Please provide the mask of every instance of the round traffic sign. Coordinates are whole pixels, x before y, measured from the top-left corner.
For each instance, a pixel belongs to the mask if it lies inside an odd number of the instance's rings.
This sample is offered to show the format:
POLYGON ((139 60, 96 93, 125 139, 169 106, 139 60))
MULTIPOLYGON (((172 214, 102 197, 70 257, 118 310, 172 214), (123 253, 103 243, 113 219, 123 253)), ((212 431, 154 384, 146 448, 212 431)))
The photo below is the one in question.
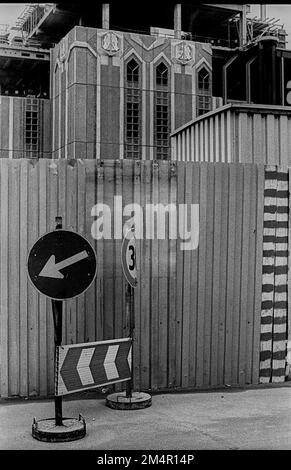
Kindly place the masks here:
POLYGON ((57 300, 64 300, 78 296, 88 288, 94 279, 96 271, 96 256, 93 249, 87 240, 76 232, 65 230, 55 230, 44 235, 38 239, 31 249, 28 258, 27 266, 29 278, 38 291, 50 298, 57 300))
POLYGON ((136 249, 134 229, 132 227, 126 234, 123 240, 121 248, 121 256, 122 266, 125 277, 128 282, 132 287, 136 287, 137 283, 136 257, 136 249))

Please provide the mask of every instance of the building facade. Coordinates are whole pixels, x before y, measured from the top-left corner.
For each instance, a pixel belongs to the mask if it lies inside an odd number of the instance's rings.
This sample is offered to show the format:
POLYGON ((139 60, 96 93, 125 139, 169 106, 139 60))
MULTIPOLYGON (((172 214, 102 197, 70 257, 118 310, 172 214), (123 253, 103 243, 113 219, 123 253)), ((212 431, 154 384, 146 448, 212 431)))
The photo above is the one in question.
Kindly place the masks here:
POLYGON ((36 97, 26 98, 22 97, 0 96, 0 121, 1 125, 0 140, 0 144, 1 158, 51 158, 51 105, 50 100, 35 98, 36 97))
POLYGON ((228 4, 210 5, 206 4, 192 5, 171 4, 155 17, 145 5, 141 5, 140 16, 129 15, 130 5, 124 4, 117 6, 97 2, 96 8, 83 9, 81 4, 45 4, 30 6, 19 22, 22 37, 8 42, 6 32, 0 47, 0 91, 2 116, 0 129, 1 157, 22 158, 60 158, 121 159, 125 158, 159 160, 178 159, 169 136, 182 126, 206 113, 229 103, 277 105, 290 106, 291 53, 285 49, 285 31, 262 18, 253 21, 247 19, 248 5, 228 4))
POLYGON ((212 77, 211 48, 208 44, 114 31, 76 26, 53 50, 52 66, 53 72, 52 100, 53 104, 53 146, 52 150, 54 158, 113 158, 158 159, 166 160, 171 158, 170 132, 200 114, 212 108, 212 98, 211 83, 212 77))

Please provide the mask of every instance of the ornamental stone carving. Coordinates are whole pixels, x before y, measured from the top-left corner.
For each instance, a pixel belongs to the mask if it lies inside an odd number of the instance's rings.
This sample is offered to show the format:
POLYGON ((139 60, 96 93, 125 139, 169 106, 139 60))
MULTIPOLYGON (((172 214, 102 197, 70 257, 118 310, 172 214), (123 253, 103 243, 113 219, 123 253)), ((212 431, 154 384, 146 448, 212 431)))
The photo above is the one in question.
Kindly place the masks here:
POLYGON ((186 42, 181 42, 175 46, 175 59, 179 62, 183 64, 185 64, 192 60, 193 56, 192 51, 192 47, 186 42))
POLYGON ((112 32, 109 32, 102 36, 101 44, 102 48, 108 53, 106 54, 112 55, 116 54, 120 49, 120 39, 117 35, 112 32))

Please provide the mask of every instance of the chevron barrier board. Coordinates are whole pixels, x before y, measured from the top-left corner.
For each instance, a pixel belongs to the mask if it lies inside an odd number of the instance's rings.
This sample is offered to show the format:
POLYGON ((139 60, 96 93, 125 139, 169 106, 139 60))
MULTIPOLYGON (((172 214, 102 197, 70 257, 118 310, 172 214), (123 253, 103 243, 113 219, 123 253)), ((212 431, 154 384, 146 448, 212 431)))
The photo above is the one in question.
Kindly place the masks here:
POLYGON ((119 339, 79 344, 58 346, 56 356, 56 368, 55 395, 60 396, 72 393, 102 386, 114 383, 126 381, 131 379, 132 361, 132 342, 131 338, 123 338, 119 339))

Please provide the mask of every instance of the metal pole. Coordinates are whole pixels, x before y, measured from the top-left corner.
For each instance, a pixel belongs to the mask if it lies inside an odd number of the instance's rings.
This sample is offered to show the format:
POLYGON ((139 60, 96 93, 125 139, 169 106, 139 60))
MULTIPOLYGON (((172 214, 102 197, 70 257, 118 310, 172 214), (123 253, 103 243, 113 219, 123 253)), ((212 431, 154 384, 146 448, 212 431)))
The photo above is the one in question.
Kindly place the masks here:
POLYGON ((132 340, 132 363, 131 380, 127 381, 126 384, 126 395, 127 399, 132 397, 133 385, 133 345, 134 337, 133 339, 135 325, 134 304, 134 288, 128 283, 127 282, 126 297, 126 305, 127 313, 129 317, 129 335, 132 340))
POLYGON ((264 21, 266 18, 266 4, 262 5, 261 3, 260 8, 260 19, 264 21))
MULTIPOLYGON (((55 347, 54 364, 56 369, 56 356, 57 346, 60 346, 62 342, 62 320, 63 306, 63 302, 59 300, 52 300, 52 308, 54 324, 54 339, 55 347)), ((62 406, 62 396, 55 396, 55 426, 59 426, 63 425, 62 406)), ((56 217, 56 230, 62 229, 62 217, 56 217)))
MULTIPOLYGON (((56 367, 56 356, 57 346, 60 346, 62 341, 62 301, 56 300, 52 300, 52 307, 54 322, 54 331, 55 353, 55 369, 56 367)), ((63 424, 62 419, 62 396, 55 396, 55 422, 56 426, 60 426, 63 424)))

